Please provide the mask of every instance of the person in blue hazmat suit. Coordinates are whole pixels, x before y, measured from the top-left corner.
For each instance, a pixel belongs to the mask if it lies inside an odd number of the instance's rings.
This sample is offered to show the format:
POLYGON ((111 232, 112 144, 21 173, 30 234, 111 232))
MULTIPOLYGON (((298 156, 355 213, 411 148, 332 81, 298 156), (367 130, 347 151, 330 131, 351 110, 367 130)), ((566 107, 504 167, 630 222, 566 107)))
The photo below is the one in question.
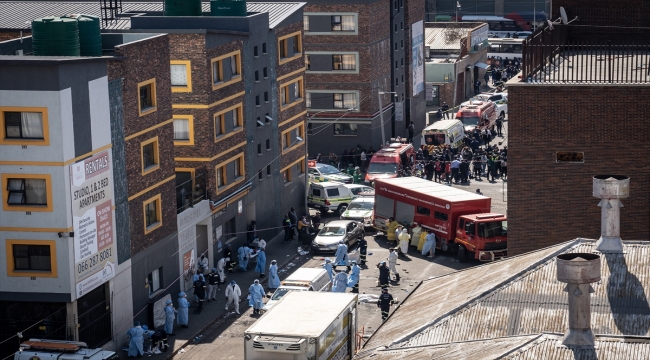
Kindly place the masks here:
POLYGON ((190 305, 189 301, 186 298, 186 294, 185 292, 181 292, 180 294, 179 292, 179 297, 178 302, 179 306, 177 322, 180 326, 184 328, 188 328, 188 309, 190 305))
POLYGON ((326 271, 330 279, 330 282, 333 282, 333 269, 331 261, 332 260, 328 257, 325 258, 325 263, 323 266, 323 267, 326 271))
POLYGON ((270 265, 269 270, 268 289, 276 289, 281 285, 278 273, 278 269, 277 262, 276 260, 272 260, 270 265))
POLYGON ((425 242, 422 248, 422 255, 427 256, 433 258, 435 254, 436 244, 436 238, 435 233, 431 232, 425 237, 425 242))
POLYGON ((250 258, 250 254, 252 253, 252 249, 246 246, 243 246, 238 249, 238 256, 239 266, 240 270, 245 271, 247 271, 248 262, 250 258))
POLYGON ((355 260, 351 260, 351 272, 347 280, 347 287, 352 288, 352 293, 358 293, 359 291, 359 287, 360 269, 355 260))
POLYGON ((264 249, 260 248, 258 248, 257 263, 255 269, 255 271, 260 273, 260 278, 264 278, 266 275, 265 276, 266 262, 266 257, 264 249))
POLYGON ((347 274, 343 271, 341 271, 334 276, 334 279, 332 287, 332 292, 339 292, 343 293, 346 291, 347 285, 347 274))
POLYGON ((135 321, 133 329, 132 327, 127 333, 127 337, 128 335, 130 340, 129 339, 128 357, 140 357, 144 355, 143 346, 144 339, 143 334, 144 336, 144 331, 140 325, 139 321, 135 321))
POLYGON ((348 253, 348 248, 344 241, 340 241, 335 254, 335 260, 334 265, 337 266, 342 264, 344 262, 345 266, 349 266, 348 253))
POLYGON ((260 310, 263 306, 263 299, 265 295, 265 292, 262 285, 259 282, 259 280, 255 280, 253 284, 249 288, 250 297, 249 304, 254 309, 253 314, 259 314, 260 310))
POLYGON ((177 311, 176 311, 173 306, 172 301, 171 299, 166 301, 166 305, 164 309, 165 315, 165 323, 164 327, 165 331, 168 335, 172 336, 176 335, 173 332, 173 326, 177 311))

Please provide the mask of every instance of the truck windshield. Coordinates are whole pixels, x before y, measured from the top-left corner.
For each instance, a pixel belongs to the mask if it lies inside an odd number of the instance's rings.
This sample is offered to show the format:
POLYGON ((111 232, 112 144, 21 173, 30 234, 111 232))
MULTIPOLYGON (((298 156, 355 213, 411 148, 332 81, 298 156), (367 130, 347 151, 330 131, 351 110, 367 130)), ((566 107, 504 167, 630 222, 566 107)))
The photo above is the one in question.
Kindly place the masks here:
POLYGON ((491 238, 499 236, 507 236, 507 232, 508 228, 507 221, 497 221, 493 222, 479 223, 479 236, 486 238, 491 238))
POLYGON ((464 125, 469 126, 477 126, 479 123, 479 117, 470 116, 466 117, 462 116, 464 117, 457 118, 462 121, 464 125))
POLYGON ((367 171, 368 173, 373 174, 395 174, 397 169, 397 165, 394 163, 370 163, 369 167, 367 171))
POLYGON ((272 300, 279 300, 290 291, 291 291, 290 289, 280 288, 278 288, 274 293, 271 299, 272 300))

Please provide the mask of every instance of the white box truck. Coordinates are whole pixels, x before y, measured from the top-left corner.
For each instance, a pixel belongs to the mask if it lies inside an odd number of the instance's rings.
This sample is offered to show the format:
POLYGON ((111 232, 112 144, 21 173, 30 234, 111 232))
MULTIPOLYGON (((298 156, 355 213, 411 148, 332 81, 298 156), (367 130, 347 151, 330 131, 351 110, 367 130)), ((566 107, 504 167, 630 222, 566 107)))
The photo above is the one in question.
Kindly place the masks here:
POLYGON ((271 310, 267 312, 255 323, 245 331, 245 360, 344 360, 351 359, 356 350, 357 314, 357 294, 303 291, 294 291, 285 295, 271 310))

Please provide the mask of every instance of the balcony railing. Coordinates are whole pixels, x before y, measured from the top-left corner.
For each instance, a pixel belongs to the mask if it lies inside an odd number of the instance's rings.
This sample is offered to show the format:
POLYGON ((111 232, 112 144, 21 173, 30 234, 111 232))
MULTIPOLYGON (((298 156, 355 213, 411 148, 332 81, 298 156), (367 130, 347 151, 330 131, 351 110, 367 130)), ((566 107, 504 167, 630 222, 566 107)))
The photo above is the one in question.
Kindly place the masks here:
POLYGON ((650 83, 650 44, 642 44, 607 41, 600 42, 594 41, 572 41, 568 32, 569 26, 557 24, 551 29, 548 25, 539 29, 531 36, 524 41, 522 52, 522 81, 529 83, 560 84, 627 84, 650 83))
POLYGON ((208 195, 206 190, 207 180, 207 174, 204 172, 191 177, 190 173, 180 173, 183 174, 188 174, 189 176, 180 175, 177 173, 176 179, 177 187, 176 185, 177 205, 177 214, 193 206, 203 200, 208 199, 208 195))

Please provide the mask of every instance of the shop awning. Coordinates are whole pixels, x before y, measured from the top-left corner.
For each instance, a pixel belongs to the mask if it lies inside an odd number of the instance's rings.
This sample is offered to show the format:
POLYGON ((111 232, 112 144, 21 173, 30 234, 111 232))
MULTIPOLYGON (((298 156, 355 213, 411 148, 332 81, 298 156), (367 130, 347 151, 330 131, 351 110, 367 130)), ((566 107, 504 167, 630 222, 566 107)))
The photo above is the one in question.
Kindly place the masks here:
POLYGON ((483 69, 487 69, 489 66, 488 64, 480 62, 478 62, 473 65, 483 69))

